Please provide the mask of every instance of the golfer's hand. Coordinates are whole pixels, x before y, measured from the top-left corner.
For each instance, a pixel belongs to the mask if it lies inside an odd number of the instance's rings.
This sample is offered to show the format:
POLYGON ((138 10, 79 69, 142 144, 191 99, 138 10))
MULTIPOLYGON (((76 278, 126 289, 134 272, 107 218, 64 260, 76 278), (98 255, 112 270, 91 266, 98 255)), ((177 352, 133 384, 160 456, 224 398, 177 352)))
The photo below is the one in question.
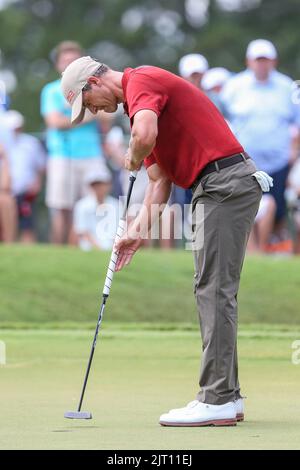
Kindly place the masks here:
POLYGON ((126 154, 125 155, 125 168, 130 171, 138 171, 141 169, 142 163, 138 163, 133 160, 132 155, 130 149, 128 149, 126 154))
POLYGON ((138 250, 142 243, 141 239, 130 239, 126 233, 119 241, 114 244, 114 249, 118 254, 117 265, 116 263, 115 271, 120 271, 123 267, 128 265, 131 261, 132 258, 137 250, 138 250))

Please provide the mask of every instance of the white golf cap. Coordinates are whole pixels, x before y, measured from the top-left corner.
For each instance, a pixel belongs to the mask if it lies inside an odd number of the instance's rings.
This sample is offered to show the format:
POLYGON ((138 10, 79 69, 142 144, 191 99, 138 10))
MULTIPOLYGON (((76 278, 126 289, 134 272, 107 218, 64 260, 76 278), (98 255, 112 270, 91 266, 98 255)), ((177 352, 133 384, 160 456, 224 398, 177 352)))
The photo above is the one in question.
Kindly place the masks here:
POLYGON ((228 79, 230 78, 231 74, 228 70, 222 67, 215 67, 217 68, 212 68, 207 71, 202 79, 201 84, 202 88, 207 91, 212 89, 216 87, 217 86, 223 86, 228 79))
POLYGON ((15 110, 10 110, 8 111, 3 113, 3 117, 4 123, 10 130, 14 130, 19 129, 23 127, 25 121, 23 115, 19 112, 15 110))
POLYGON ((208 63, 206 59, 203 55, 199 54, 189 54, 182 57, 179 62, 179 71, 180 75, 184 78, 186 78, 190 77, 193 73, 197 73, 197 72, 202 74, 206 72, 208 69, 208 63))
POLYGON ((254 60, 260 58, 266 58, 272 60, 276 59, 277 57, 277 52, 275 47, 272 42, 269 41, 264 39, 256 39, 258 40, 251 41, 248 46, 246 54, 246 58, 252 60, 254 60))
POLYGON ((84 117, 85 111, 83 104, 82 90, 87 83, 89 77, 91 77, 102 64, 96 61, 89 56, 85 56, 73 61, 65 70, 62 75, 61 87, 65 98, 68 101, 72 108, 71 122, 76 124, 82 121, 84 117))
POLYGON ((93 171, 88 172, 85 178, 85 182, 87 185, 91 185, 91 184, 100 182, 105 183, 109 183, 112 181, 112 177, 110 172, 105 163, 101 163, 103 164, 100 164, 98 169, 93 171))

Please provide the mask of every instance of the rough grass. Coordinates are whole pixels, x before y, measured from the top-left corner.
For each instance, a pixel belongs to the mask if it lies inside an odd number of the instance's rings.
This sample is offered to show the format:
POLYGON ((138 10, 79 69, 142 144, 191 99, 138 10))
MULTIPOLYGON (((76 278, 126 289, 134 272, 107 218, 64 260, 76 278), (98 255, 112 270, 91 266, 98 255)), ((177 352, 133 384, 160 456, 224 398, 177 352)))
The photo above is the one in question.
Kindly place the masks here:
MULTIPOLYGON (((0 246, 0 323, 2 327, 90 327, 95 324, 101 299, 109 253, 85 253, 73 248, 63 248, 43 245, 31 247, 15 246, 8 247, 0 246)), ((111 295, 105 313, 105 322, 120 322, 125 323, 140 322, 163 328, 179 322, 185 323, 186 328, 197 328, 197 315, 193 295, 193 266, 192 253, 183 251, 165 252, 154 250, 145 250, 137 254, 131 266, 115 276, 111 295)), ((244 324, 262 323, 271 324, 300 324, 300 258, 247 257, 245 262, 239 298, 240 304, 240 322, 244 324)))

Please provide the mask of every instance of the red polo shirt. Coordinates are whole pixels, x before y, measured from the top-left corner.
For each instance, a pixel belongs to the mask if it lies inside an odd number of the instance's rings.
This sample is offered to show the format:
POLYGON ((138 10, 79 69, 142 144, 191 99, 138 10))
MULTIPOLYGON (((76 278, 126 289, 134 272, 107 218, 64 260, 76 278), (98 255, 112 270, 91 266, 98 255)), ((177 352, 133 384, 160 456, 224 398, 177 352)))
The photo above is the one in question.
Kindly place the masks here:
POLYGON ((183 79, 169 72, 159 68, 150 66, 144 66, 135 69, 127 68, 124 72, 122 82, 125 100, 124 109, 129 116, 132 124, 135 115, 138 111, 148 109, 154 111, 158 117, 158 136, 154 150, 144 161, 147 168, 156 162, 161 167, 172 182, 184 188, 190 187, 200 172, 208 163, 220 158, 243 152, 243 148, 234 136, 221 114, 211 101, 196 87, 183 79))

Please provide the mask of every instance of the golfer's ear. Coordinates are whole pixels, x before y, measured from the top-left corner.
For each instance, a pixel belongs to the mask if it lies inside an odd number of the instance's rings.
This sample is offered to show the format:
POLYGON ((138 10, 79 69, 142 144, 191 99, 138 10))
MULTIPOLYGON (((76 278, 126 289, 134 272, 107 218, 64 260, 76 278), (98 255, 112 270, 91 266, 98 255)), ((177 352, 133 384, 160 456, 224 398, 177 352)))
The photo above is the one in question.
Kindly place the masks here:
POLYGON ((88 78, 87 83, 90 85, 97 85, 101 86, 101 79, 98 77, 92 76, 88 78))

